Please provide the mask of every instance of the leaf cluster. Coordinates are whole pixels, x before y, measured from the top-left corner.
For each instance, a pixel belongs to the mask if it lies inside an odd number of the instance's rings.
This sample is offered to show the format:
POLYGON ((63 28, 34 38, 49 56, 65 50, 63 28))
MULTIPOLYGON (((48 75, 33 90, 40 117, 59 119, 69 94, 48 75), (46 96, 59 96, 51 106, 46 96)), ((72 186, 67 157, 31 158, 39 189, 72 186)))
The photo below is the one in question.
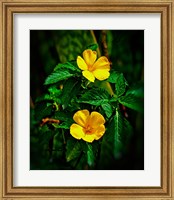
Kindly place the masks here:
MULTIPOLYGON (((110 77, 99 85, 97 81, 94 83, 90 83, 82 76, 82 72, 78 67, 76 61, 69 61, 65 63, 60 63, 55 67, 53 71, 46 79, 44 84, 47 92, 43 95, 36 99, 36 106, 34 111, 35 125, 37 126, 38 132, 32 135, 33 144, 42 143, 42 147, 41 151, 44 151, 47 162, 56 163, 58 164, 52 167, 55 169, 99 169, 101 165, 106 162, 106 153, 117 159, 122 154, 126 151, 126 147, 129 145, 129 141, 133 132, 132 126, 124 112, 126 106, 128 113, 130 108, 131 109, 137 112, 143 113, 144 107, 144 96, 143 85, 139 84, 132 87, 129 86, 123 74, 114 70, 110 71, 110 77), (87 143, 81 140, 77 140, 72 137, 69 132, 70 126, 74 123, 73 116, 76 111, 85 109, 99 112, 106 118, 106 132, 101 139, 92 143, 87 143), (49 118, 48 123, 43 124, 42 122, 44 118, 49 118), (112 94, 108 88, 108 85, 112 88, 112 94)), ((99 47, 95 44, 88 47, 94 51, 99 47)))

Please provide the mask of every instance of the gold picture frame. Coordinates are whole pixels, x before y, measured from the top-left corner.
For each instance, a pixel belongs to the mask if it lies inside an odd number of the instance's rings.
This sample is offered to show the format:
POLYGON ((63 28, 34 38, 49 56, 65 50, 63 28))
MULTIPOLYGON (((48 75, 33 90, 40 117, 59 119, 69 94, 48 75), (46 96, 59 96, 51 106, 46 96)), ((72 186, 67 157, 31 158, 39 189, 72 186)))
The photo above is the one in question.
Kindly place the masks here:
POLYGON ((173 133, 174 127, 172 123, 174 119, 173 105, 174 95, 173 91, 174 89, 174 14, 174 0, 137 0, 133 1, 127 0, 109 0, 106 2, 103 0, 89 0, 88 2, 81 0, 0 0, 0 79, 1 103, 0 121, 1 125, 0 138, 0 179, 2 184, 0 184, 0 199, 26 199, 51 199, 117 199, 136 199, 147 200, 151 199, 156 200, 165 200, 174 199, 174 137, 173 133), (14 187, 13 184, 13 102, 13 30, 13 17, 15 13, 44 13, 54 13, 137 13, 157 13, 161 14, 161 186, 157 187, 73 187, 14 187))

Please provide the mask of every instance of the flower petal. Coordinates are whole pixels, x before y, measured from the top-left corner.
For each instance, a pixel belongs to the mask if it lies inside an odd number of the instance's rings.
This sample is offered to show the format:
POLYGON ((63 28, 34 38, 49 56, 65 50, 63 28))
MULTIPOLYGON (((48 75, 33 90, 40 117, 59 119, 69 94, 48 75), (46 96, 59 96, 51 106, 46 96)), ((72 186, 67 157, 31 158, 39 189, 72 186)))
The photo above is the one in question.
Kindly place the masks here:
POLYGON ((83 140, 87 142, 93 142, 95 138, 95 135, 93 134, 91 135, 86 135, 82 137, 83 140))
POLYGON ((96 79, 97 78, 99 80, 103 80, 107 79, 110 75, 109 71, 106 69, 96 69, 96 70, 92 72, 96 79))
POLYGON ((99 128, 98 126, 94 133, 95 136, 95 140, 98 140, 102 137, 105 132, 105 126, 104 125, 100 125, 99 128))
POLYGON ((92 51, 91 49, 86 49, 88 50, 83 51, 83 57, 85 61, 88 66, 92 66, 96 60, 97 59, 97 55, 96 51, 92 51))
POLYGON ((77 59, 77 63, 78 67, 82 70, 87 70, 88 68, 87 64, 86 63, 82 57, 80 56, 78 56, 77 59))
POLYGON ((101 125, 105 123, 105 120, 103 116, 99 113, 95 111, 93 111, 89 117, 88 120, 88 122, 87 122, 90 127, 95 128, 96 128, 101 125))
POLYGON ((73 137, 77 139, 82 139, 80 138, 84 137, 85 134, 83 130, 83 129, 84 128, 79 125, 74 123, 74 125, 73 123, 70 127, 70 133, 73 137))
POLYGON ((78 124, 83 127, 85 127, 86 124, 89 116, 89 111, 87 110, 80 110, 76 112, 73 117, 74 121, 78 124))
POLYGON ((85 78, 92 82, 94 82, 95 78, 92 72, 91 72, 87 70, 85 71, 82 72, 82 73, 85 78))
POLYGON ((109 72, 110 68, 110 63, 106 57, 104 56, 101 57, 95 62, 93 66, 93 70, 98 69, 107 69, 109 72))

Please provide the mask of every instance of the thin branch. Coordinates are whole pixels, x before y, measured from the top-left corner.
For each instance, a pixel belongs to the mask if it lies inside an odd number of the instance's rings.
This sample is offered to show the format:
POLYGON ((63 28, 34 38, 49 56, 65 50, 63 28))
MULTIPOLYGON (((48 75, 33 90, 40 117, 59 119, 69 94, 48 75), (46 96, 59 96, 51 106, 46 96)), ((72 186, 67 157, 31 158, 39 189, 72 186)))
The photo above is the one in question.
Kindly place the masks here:
POLYGON ((34 103, 31 96, 30 97, 30 106, 33 110, 35 106, 34 107, 34 103))
POLYGON ((101 32, 102 36, 102 44, 104 56, 105 56, 109 59, 108 47, 106 39, 107 39, 107 31, 106 30, 102 30, 101 32))
MULTIPOLYGON (((93 30, 90 30, 94 43, 97 43, 98 45, 96 37, 93 30)), ((101 53, 99 48, 98 46, 97 51, 98 57, 101 57, 101 53)))
POLYGON ((55 123, 60 124, 60 120, 49 118, 44 118, 43 120, 42 118, 42 123, 39 125, 41 126, 45 125, 47 123, 52 124, 50 123, 55 123))

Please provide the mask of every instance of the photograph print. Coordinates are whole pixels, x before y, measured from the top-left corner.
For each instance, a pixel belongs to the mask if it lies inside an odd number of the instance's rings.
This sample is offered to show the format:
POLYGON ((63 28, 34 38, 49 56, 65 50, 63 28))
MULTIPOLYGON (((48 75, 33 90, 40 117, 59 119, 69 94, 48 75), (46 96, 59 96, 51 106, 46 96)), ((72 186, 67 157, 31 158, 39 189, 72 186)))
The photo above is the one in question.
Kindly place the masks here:
POLYGON ((30 30, 30 170, 144 170, 144 30, 30 30))

